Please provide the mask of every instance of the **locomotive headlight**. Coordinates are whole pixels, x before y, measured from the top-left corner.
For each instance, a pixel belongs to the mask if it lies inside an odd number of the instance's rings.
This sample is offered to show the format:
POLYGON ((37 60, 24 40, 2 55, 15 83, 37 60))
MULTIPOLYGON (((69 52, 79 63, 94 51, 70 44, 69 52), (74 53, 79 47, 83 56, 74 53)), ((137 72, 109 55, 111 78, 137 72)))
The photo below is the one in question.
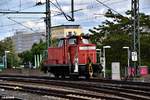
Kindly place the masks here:
POLYGON ((96 50, 96 46, 82 46, 84 47, 79 47, 79 50, 96 50))

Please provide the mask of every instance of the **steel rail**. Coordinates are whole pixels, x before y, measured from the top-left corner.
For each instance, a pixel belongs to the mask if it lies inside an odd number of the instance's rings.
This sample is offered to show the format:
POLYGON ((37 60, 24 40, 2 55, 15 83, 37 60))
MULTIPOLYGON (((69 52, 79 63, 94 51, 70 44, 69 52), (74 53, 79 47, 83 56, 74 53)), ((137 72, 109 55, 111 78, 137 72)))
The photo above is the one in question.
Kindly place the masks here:
POLYGON ((42 84, 42 83, 47 84, 61 86, 68 87, 77 88, 85 90, 95 91, 101 93, 113 94, 114 95, 126 98, 135 99, 137 98, 142 99, 148 100, 149 98, 150 93, 147 91, 150 91, 150 89, 147 85, 147 87, 142 87, 138 88, 138 87, 132 84, 133 85, 126 85, 122 84, 118 85, 118 81, 117 84, 110 84, 110 82, 106 83, 107 82, 102 83, 104 82, 99 83, 101 82, 93 82, 98 85, 92 85, 92 81, 75 81, 67 80, 69 81, 59 80, 51 80, 43 79, 27 78, 21 78, 17 77, 19 78, 14 77, 8 78, 4 77, 2 78, 1 76, 1 79, 13 81, 15 80, 17 81, 30 82, 42 84), (107 84, 109 83, 110 85, 107 84), (131 89, 128 89, 129 88, 131 89))
POLYGON ((87 100, 87 98, 92 99, 98 100, 101 99, 106 99, 111 100, 109 99, 121 100, 121 98, 110 97, 104 96, 99 96, 92 94, 79 93, 67 91, 54 90, 49 88, 46 89, 46 88, 37 87, 33 86, 35 87, 24 85, 19 85, 7 83, 0 83, 0 88, 6 89, 9 90, 16 90, 14 91, 18 90, 16 91, 26 92, 35 93, 41 95, 46 95, 59 97, 67 99, 76 100, 78 99, 83 100, 87 100))

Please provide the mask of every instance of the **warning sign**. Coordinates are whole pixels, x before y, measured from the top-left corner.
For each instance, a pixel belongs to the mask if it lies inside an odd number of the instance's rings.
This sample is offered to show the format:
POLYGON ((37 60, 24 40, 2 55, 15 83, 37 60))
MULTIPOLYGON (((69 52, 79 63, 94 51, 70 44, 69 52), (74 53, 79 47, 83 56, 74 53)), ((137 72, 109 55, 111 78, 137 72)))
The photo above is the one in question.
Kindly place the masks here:
POLYGON ((132 61, 137 61, 137 52, 135 51, 136 52, 132 52, 132 61))

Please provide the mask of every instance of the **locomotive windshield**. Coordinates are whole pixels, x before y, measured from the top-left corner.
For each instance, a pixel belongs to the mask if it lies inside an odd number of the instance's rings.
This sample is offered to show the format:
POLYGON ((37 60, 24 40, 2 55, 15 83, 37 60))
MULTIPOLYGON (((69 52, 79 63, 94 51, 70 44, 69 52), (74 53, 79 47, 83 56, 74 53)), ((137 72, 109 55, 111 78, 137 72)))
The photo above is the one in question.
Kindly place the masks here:
POLYGON ((76 44, 76 38, 72 38, 70 39, 69 40, 69 44, 76 44))
POLYGON ((89 44, 89 40, 84 38, 82 40, 83 45, 84 44, 89 44))
POLYGON ((75 38, 70 38, 69 40, 69 44, 79 44, 77 43, 85 44, 89 44, 90 43, 88 38, 82 37, 78 38, 80 37, 73 37, 75 38))
POLYGON ((64 43, 64 40, 59 40, 58 47, 62 47, 64 43))

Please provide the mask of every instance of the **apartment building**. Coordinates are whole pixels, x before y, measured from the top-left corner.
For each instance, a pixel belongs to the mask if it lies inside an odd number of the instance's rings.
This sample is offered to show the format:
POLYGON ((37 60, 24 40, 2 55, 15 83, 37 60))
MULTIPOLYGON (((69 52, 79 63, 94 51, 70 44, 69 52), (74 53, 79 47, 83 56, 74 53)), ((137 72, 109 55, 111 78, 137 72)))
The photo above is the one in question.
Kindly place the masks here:
POLYGON ((29 50, 31 49, 33 44, 35 43, 39 43, 41 41, 39 40, 44 40, 45 42, 45 35, 44 37, 45 32, 40 32, 34 33, 23 31, 17 31, 12 38, 13 39, 13 43, 16 53, 20 53, 24 51, 29 50))

